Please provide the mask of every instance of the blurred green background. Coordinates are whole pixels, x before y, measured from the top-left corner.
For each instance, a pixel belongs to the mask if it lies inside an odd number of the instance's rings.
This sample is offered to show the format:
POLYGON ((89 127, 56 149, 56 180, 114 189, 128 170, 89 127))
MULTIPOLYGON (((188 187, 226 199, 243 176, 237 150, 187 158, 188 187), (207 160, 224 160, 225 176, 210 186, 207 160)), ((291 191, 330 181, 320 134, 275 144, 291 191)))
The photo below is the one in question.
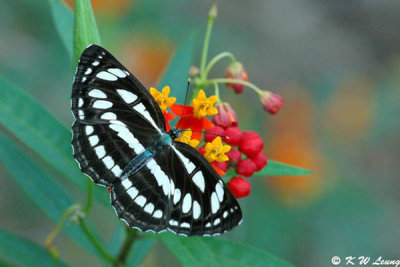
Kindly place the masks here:
MULTIPOLYGON (((313 170, 314 174, 309 176, 252 178, 253 190, 250 197, 240 200, 244 215, 244 223, 227 237, 256 246, 298 266, 330 266, 332 256, 366 256, 399 259, 400 186, 398 170, 400 155, 400 78, 400 30, 400 1, 341 1, 285 0, 247 1, 219 1, 219 12, 212 35, 209 55, 213 56, 222 51, 232 51, 244 65, 252 82, 263 88, 281 94, 285 100, 284 108, 275 116, 265 114, 261 105, 251 105, 259 99, 249 90, 238 96, 223 87, 220 96, 238 112, 241 128, 260 131, 266 143, 265 150, 267 157, 313 170)), ((93 0, 93 5, 104 46, 118 58, 148 87, 156 86, 176 48, 193 32, 199 34, 194 65, 198 65, 207 14, 213 1, 93 0)), ((28 92, 55 114, 65 125, 71 125, 70 98, 72 79, 72 67, 70 57, 55 28, 48 1, 0 0, 0 75, 28 92)), ((55 225, 37 209, 0 164, 0 226, 42 244, 55 225)), ((55 242, 66 262, 76 265, 100 264, 94 257, 86 254, 63 233, 55 242)), ((109 239, 118 222, 112 209, 96 204, 91 216, 104 237, 109 239)), ((142 266, 179 265, 175 258, 161 245, 157 244, 143 261, 142 266)), ((227 62, 218 64, 209 77, 221 77, 225 73, 227 62)), ((70 193, 83 203, 85 195, 66 183, 70 193)))

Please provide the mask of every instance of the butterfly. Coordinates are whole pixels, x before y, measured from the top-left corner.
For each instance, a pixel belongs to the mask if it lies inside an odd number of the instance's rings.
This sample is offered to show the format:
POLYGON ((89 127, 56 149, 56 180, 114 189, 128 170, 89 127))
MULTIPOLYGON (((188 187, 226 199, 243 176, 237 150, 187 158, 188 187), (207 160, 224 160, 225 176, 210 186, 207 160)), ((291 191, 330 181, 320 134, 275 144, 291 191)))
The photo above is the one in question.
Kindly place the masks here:
POLYGON ((110 193, 111 203, 120 219, 124 221, 128 226, 147 232, 159 233, 168 230, 176 234, 188 236, 212 236, 224 233, 242 222, 242 214, 239 204, 226 185, 207 160, 197 150, 186 144, 173 140, 179 136, 179 129, 172 129, 167 133, 164 117, 157 103, 146 89, 121 63, 102 47, 95 45, 91 45, 82 52, 73 81, 71 108, 75 120, 72 126, 72 140, 73 154, 82 172, 97 184, 111 188, 110 193))

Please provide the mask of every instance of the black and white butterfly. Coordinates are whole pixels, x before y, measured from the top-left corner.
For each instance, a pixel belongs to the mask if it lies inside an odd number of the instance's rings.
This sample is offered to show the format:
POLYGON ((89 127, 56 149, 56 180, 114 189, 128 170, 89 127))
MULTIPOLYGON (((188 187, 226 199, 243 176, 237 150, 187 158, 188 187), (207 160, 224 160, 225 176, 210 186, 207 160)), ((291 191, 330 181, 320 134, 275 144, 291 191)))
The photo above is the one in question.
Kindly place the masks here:
POLYGON ((119 218, 124 221, 131 227, 150 232, 160 232, 169 230, 177 234, 190 236, 195 235, 209 236, 224 233, 242 222, 242 214, 238 202, 220 177, 205 158, 191 146, 173 141, 180 133, 175 128, 167 133, 163 115, 157 103, 141 83, 119 62, 106 50, 96 45, 91 45, 82 53, 74 79, 72 95, 72 110, 75 120, 72 126, 72 144, 74 155, 82 171, 96 183, 111 188, 111 202, 119 218))

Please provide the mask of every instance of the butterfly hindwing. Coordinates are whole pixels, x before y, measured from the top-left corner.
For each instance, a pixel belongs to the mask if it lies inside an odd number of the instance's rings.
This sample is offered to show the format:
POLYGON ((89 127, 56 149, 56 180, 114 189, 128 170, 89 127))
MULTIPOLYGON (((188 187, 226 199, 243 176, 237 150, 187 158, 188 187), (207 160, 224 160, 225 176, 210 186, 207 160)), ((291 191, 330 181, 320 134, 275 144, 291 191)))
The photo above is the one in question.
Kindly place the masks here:
POLYGON ((223 181, 201 154, 189 146, 175 141, 171 146, 167 146, 148 160, 135 174, 120 182, 116 183, 111 193, 112 204, 115 208, 119 217, 124 220, 132 227, 147 231, 159 232, 168 229, 178 234, 190 236, 195 235, 216 235, 231 229, 240 223, 242 216, 239 205, 223 181))
POLYGON ((72 126, 73 136, 72 145, 74 149, 74 154, 83 172, 90 176, 95 182, 107 186, 112 186, 112 184, 131 159, 142 152, 158 138, 165 130, 165 123, 162 114, 155 101, 141 83, 114 58, 109 52, 98 46, 92 45, 85 50, 80 59, 74 81, 72 95, 72 111, 76 120, 72 126))
POLYGON ((223 233, 231 229, 241 223, 242 215, 240 207, 237 201, 223 181, 210 164, 197 150, 186 144, 178 142, 173 142, 172 147, 174 154, 172 168, 173 168, 175 188, 181 188, 180 199, 175 196, 172 199, 172 209, 170 215, 170 220, 174 221, 170 227, 172 231, 189 235, 214 235, 223 233), (189 223, 190 227, 187 227, 189 223))

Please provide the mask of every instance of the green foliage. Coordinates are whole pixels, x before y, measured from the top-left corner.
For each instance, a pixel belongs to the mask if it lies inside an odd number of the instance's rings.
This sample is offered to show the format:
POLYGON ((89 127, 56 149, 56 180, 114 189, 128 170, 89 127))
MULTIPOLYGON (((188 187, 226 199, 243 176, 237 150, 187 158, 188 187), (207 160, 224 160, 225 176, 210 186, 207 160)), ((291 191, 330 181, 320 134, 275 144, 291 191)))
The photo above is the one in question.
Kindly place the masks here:
POLYGON ((138 240, 136 240, 131 249, 131 251, 128 257, 126 265, 132 267, 137 266, 141 265, 140 264, 147 255, 151 250, 156 242, 156 240, 148 238, 142 238, 138 240))
POLYGON ((51 10, 52 18, 55 25, 57 31, 70 57, 72 57, 73 51, 72 47, 73 37, 73 17, 71 13, 63 3, 59 0, 48 0, 51 10))
MULTIPOLYGON (((71 181, 82 189, 86 190, 86 178, 80 171, 77 164, 71 155, 72 151, 70 142, 71 138, 70 129, 60 123, 50 112, 27 93, 14 85, 6 81, 0 77, 0 112, 0 124, 16 136, 26 145, 40 156, 45 161, 71 181)), ((109 201, 104 198, 104 192, 97 188, 95 195, 97 199, 101 200, 104 204, 108 205, 109 201)))
POLYGON ((10 266, 54 266, 56 265, 61 267, 64 266, 68 266, 60 260, 56 262, 51 256, 49 252, 43 248, 32 242, 24 238, 18 236, 5 230, 0 229, 0 259, 10 264, 10 266))
POLYGON ((159 238, 164 244, 179 260, 183 266, 265 266, 293 266, 286 262, 270 254, 256 248, 243 244, 220 238, 210 237, 192 237, 190 238, 173 235, 172 233, 166 233, 159 235, 159 238))
POLYGON ((73 60, 73 66, 76 66, 80 56, 83 51, 88 45, 93 44, 101 45, 99 33, 97 27, 96 22, 92 8, 89 0, 74 0, 74 26, 73 30, 74 36, 74 44, 73 49, 74 53, 73 60))
POLYGON ((184 100, 186 92, 186 82, 189 76, 188 71, 191 66, 197 39, 195 34, 188 37, 178 48, 175 53, 167 68, 159 85, 160 88, 168 85, 172 90, 172 95, 177 98, 177 102, 184 104, 184 100))
MULTIPOLYGON (((46 216, 53 221, 56 222, 61 218, 65 210, 74 203, 71 197, 66 190, 54 181, 43 168, 28 155, 27 152, 16 146, 15 143, 2 133, 0 133, 0 162, 2 162, 6 169, 23 191, 46 216)), ((64 227, 64 229, 69 236, 88 251, 94 253, 96 252, 84 236, 79 228, 73 225, 69 224, 64 227)))

